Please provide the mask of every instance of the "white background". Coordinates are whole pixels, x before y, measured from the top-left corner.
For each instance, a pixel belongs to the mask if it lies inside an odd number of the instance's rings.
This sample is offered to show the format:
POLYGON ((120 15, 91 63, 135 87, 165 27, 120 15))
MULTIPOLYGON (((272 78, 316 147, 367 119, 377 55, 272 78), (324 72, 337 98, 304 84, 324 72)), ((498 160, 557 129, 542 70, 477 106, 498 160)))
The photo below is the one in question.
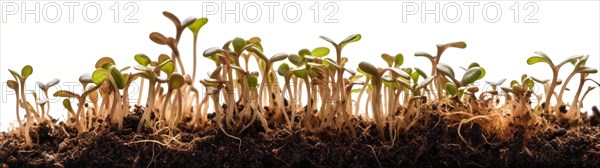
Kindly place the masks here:
MULTIPOLYGON (((599 68, 599 19, 599 1, 557 2, 542 1, 529 3, 525 1, 513 2, 500 1, 476 2, 473 13, 469 13, 469 6, 462 1, 392 2, 296 2, 277 2, 271 15, 268 6, 263 2, 244 1, 240 2, 142 2, 128 3, 120 0, 116 9, 115 2, 96 2, 102 14, 96 21, 92 19, 97 16, 94 8, 82 9, 93 2, 79 2, 71 16, 68 11, 69 7, 62 2, 51 1, 16 3, 2 1, 0 36, 0 78, 2 82, 0 102, 0 131, 7 129, 11 123, 16 122, 14 93, 6 87, 5 81, 13 78, 6 69, 11 68, 17 70, 28 64, 33 66, 34 72, 27 82, 27 90, 34 90, 36 81, 46 82, 54 78, 61 78, 61 85, 51 89, 50 95, 57 89, 67 89, 78 82, 78 77, 84 73, 92 73, 97 59, 103 56, 112 56, 120 67, 134 65, 133 54, 144 53, 155 59, 160 53, 171 53, 167 47, 154 44, 148 37, 150 32, 156 31, 174 37, 174 27, 170 21, 162 16, 162 11, 171 11, 182 19, 192 16, 200 17, 206 15, 210 22, 200 30, 198 49, 200 53, 210 47, 218 47, 228 40, 238 37, 249 38, 257 35, 262 38, 266 56, 281 52, 296 53, 300 48, 330 47, 330 44, 320 39, 318 35, 325 35, 338 42, 352 33, 361 33, 363 38, 359 42, 348 45, 342 55, 351 59, 347 66, 357 67, 359 61, 367 61, 379 66, 386 66, 379 56, 383 53, 402 53, 405 57, 404 67, 420 67, 428 72, 431 67, 428 60, 412 56, 417 51, 425 51, 435 55, 435 44, 464 40, 469 45, 465 50, 449 49, 440 61, 452 65, 459 79, 463 72, 458 66, 467 66, 472 62, 478 62, 488 71, 484 80, 494 81, 503 78, 517 79, 525 73, 544 79, 551 78, 551 72, 548 66, 543 64, 528 66, 525 60, 536 51, 543 51, 557 62, 576 54, 590 54, 587 66, 599 68), (23 6, 30 10, 35 9, 35 3, 39 4, 39 21, 35 20, 35 14, 29 14, 22 18, 23 6), (438 3, 439 21, 435 20, 435 14, 421 15, 424 5, 429 11, 434 9, 438 3), (223 16, 223 7, 232 10, 239 4, 237 13, 223 16), (216 6, 219 10, 212 14, 204 12, 203 7, 216 6), (498 11, 493 8, 483 9, 487 5, 500 7, 501 15, 496 21, 498 11), (285 5, 298 5, 301 15, 293 8, 283 9, 285 5), (260 7, 262 13, 260 18, 253 20, 257 15, 256 6, 260 7), (61 17, 55 20, 57 6, 62 10, 61 17), (128 21, 126 17, 134 8, 138 9, 128 21), (461 17, 454 20, 459 7, 461 11, 461 17), (420 10, 413 14, 409 12, 416 6, 420 10), (17 5, 19 12, 9 7, 17 5), (323 20, 333 12, 330 20, 323 20), (339 10, 333 13, 334 6, 339 10), (514 15, 517 8, 520 14, 514 15), (235 20, 236 15, 240 17, 239 21, 235 20), (131 20, 137 23, 124 23, 131 20), (324 23, 331 20, 337 23, 324 23), (537 23, 524 23, 531 20, 537 23), (316 8, 320 14, 315 15, 316 8), (70 23, 69 16, 74 18, 70 23), (531 13, 531 18, 525 19, 531 13)), ((186 30, 179 46, 189 74, 192 69, 191 33, 186 30)), ((201 57, 199 61, 199 79, 206 77, 206 72, 214 67, 213 62, 201 57)), ((53 116, 60 118, 66 114, 59 99, 51 97, 53 116)), ((591 106, 600 104, 597 90, 587 96, 583 111, 589 111, 591 106)), ((565 66, 560 74, 563 79, 572 71, 572 66, 565 66)), ((570 102, 574 91, 566 92, 565 99, 570 102)), ((575 80, 570 83, 569 88, 575 89, 578 84, 575 80)), ((598 81, 598 74, 590 75, 598 81)))

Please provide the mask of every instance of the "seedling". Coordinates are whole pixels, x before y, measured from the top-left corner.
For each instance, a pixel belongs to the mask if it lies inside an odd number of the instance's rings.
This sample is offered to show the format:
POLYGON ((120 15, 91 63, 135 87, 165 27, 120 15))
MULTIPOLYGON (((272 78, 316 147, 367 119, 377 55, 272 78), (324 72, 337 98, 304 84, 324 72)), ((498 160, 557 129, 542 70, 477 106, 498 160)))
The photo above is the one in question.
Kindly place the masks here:
MULTIPOLYGON (((14 78, 14 82, 10 82, 14 86, 12 86, 13 90, 18 91, 20 91, 21 99, 17 98, 17 107, 25 107, 26 115, 26 123, 24 127, 23 127, 22 123, 19 123, 19 127, 22 131, 23 135, 25 138, 25 146, 31 146, 32 144, 31 138, 30 138, 29 134, 29 130, 31 126, 33 123, 33 116, 34 111, 31 111, 30 108, 27 108, 27 101, 25 95, 25 83, 28 77, 33 73, 33 68, 29 65, 25 65, 22 69, 20 74, 15 71, 11 69, 9 69, 9 71, 14 78), (18 81, 20 88, 21 89, 15 89, 14 83, 18 81)), ((17 108, 17 116, 19 116, 19 112, 17 108)), ((21 121, 20 119, 17 120, 21 121)))
POLYGON ((43 105, 41 104, 47 104, 47 107, 48 111, 46 112, 45 113, 43 109, 42 111, 42 115, 41 118, 44 119, 47 117, 46 114, 47 113, 49 113, 51 103, 47 103, 47 100, 50 99, 48 95, 48 89, 53 86, 59 83, 61 81, 58 79, 54 79, 49 82, 45 84, 44 84, 40 82, 37 83, 38 87, 43 91, 45 98, 46 99, 41 101, 45 103, 38 103, 38 104, 42 105, 42 109, 43 107, 43 105))
POLYGON ((187 26, 190 31, 192 32, 193 36, 193 70, 192 81, 195 81, 196 77, 196 73, 197 55, 197 42, 199 30, 208 22, 208 19, 206 18, 198 18, 188 26, 187 26))
POLYGON ((435 85, 437 92, 437 98, 441 98, 442 96, 442 89, 443 91, 442 84, 444 84, 440 81, 443 79, 443 76, 438 74, 438 64, 440 63, 441 55, 449 48, 458 48, 463 49, 467 46, 465 42, 451 42, 449 43, 436 45, 437 49, 437 53, 434 57, 428 53, 424 52, 417 52, 416 51, 415 56, 420 57, 424 57, 431 61, 432 66, 432 70, 431 75, 433 76, 437 76, 434 80, 435 85))
POLYGON ((384 140, 384 132, 385 124, 383 116, 383 112, 381 110, 381 95, 380 97, 382 86, 382 77, 385 72, 388 71, 405 79, 409 79, 411 77, 407 73, 399 69, 395 68, 387 68, 380 70, 376 68, 371 64, 367 62, 361 62, 358 67, 363 71, 371 75, 372 82, 375 86, 372 93, 374 96, 372 102, 373 114, 377 128, 377 131, 380 137, 380 139, 384 140))
POLYGON ((552 61, 545 53, 538 51, 537 51, 535 56, 532 56, 527 59, 527 64, 531 65, 542 62, 548 64, 552 70, 553 76, 552 80, 548 89, 545 95, 545 101, 544 111, 547 113, 551 113, 550 108, 551 95, 553 95, 555 87, 556 87, 558 79, 558 75, 560 68, 564 65, 568 63, 575 64, 578 59, 583 57, 579 55, 573 56, 567 59, 556 65, 552 62, 552 61))

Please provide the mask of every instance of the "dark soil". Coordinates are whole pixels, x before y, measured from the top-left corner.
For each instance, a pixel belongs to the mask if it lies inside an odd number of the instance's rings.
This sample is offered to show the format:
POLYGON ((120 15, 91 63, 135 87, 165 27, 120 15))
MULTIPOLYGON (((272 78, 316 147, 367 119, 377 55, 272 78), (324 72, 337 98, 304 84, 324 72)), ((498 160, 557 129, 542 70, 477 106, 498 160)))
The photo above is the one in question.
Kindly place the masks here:
MULTIPOLYGON (((29 148, 21 148, 22 139, 6 133, 0 134, 0 168, 11 167, 409 167, 555 167, 600 167, 600 127, 591 125, 575 128, 550 128, 527 133, 532 134, 528 140, 523 140, 523 134, 517 132, 511 141, 499 142, 491 135, 483 135, 477 124, 462 127, 462 134, 474 151, 461 141, 456 131, 456 127, 445 121, 421 123, 422 127, 415 127, 393 143, 380 141, 372 124, 364 122, 357 124, 358 138, 350 138, 344 135, 315 134, 297 130, 276 129, 265 134, 258 124, 238 136, 241 140, 230 138, 213 127, 201 132, 183 131, 170 136, 168 130, 153 131, 147 130, 142 134, 136 134, 135 129, 139 120, 139 113, 127 117, 125 121, 125 129, 119 132, 113 127, 102 127, 76 136, 76 130, 56 124, 55 129, 51 129, 47 123, 34 128, 31 134, 36 145, 29 148)), ((438 117, 433 115, 431 121, 438 117)))

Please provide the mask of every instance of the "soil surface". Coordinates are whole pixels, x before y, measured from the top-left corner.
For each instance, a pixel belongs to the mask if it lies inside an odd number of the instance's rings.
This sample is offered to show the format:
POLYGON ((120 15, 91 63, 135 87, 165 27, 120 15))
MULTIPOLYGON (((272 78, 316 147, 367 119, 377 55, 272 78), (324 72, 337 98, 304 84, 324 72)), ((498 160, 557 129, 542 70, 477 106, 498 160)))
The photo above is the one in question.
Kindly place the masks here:
MULTIPOLYGON (((21 147, 22 139, 7 133, 0 134, 0 168, 11 167, 400 167, 532 167, 600 167, 600 127, 590 125, 574 128, 549 128, 532 132, 528 140, 523 140, 523 135, 518 132, 514 135, 513 140, 502 142, 495 140, 493 135, 485 135, 476 123, 462 127, 461 135, 468 141, 468 146, 459 138, 455 124, 443 121, 422 123, 392 142, 382 142, 378 137, 372 123, 359 120, 356 128, 358 138, 350 138, 345 135, 336 134, 332 135, 311 133, 299 130, 275 129, 267 134, 257 123, 241 134, 236 135, 239 139, 229 137, 214 127, 198 132, 191 131, 184 129, 171 133, 167 130, 146 130, 140 134, 134 133, 141 113, 137 112, 125 118, 124 131, 116 131, 116 127, 103 127, 77 135, 77 130, 60 124, 41 124, 32 129, 31 136, 35 143, 33 147, 25 148, 21 147)), ((430 121, 437 121, 438 116, 432 115, 430 121)))

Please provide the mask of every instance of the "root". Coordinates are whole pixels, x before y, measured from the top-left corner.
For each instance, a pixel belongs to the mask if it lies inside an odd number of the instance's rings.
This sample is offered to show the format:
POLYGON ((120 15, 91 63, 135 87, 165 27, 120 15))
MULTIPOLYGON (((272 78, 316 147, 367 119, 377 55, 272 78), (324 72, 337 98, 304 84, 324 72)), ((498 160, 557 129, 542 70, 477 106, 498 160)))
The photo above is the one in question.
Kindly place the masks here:
POLYGON ((127 146, 132 144, 143 143, 149 143, 147 142, 158 144, 165 147, 172 147, 169 144, 163 143, 156 140, 140 140, 136 141, 127 143, 124 143, 124 145, 128 145, 127 146))
POLYGON ((477 151, 472 147, 471 147, 467 141, 464 138, 461 133, 461 128, 463 124, 470 122, 477 119, 482 119, 491 120, 491 118, 489 117, 496 115, 496 114, 492 115, 484 115, 476 116, 466 119, 461 120, 457 128, 457 132, 461 140, 466 144, 468 148, 474 151, 477 151))

